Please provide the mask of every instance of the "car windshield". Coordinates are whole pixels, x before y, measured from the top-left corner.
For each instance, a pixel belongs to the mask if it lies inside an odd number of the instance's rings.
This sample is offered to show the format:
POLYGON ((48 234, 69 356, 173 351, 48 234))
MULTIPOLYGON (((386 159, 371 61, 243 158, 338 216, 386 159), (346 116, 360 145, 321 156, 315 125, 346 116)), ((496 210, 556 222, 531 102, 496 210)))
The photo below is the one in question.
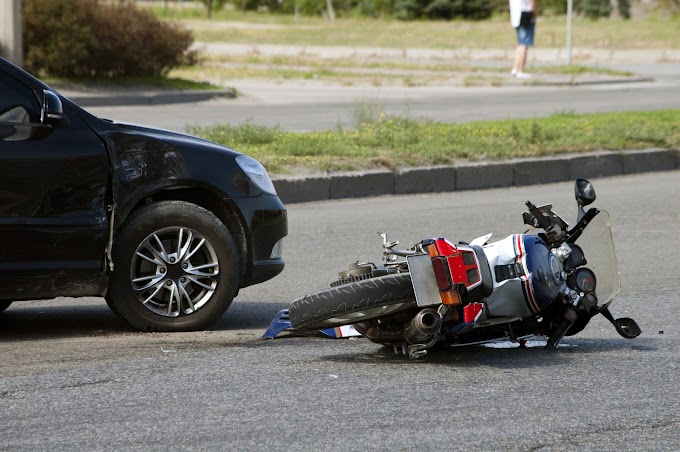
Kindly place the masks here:
POLYGON ((620 291, 620 280, 617 260, 610 227, 610 217, 607 211, 601 210, 590 222, 576 242, 583 249, 587 262, 586 267, 591 269, 596 274, 597 284, 595 291, 600 306, 604 306, 617 296, 620 291))

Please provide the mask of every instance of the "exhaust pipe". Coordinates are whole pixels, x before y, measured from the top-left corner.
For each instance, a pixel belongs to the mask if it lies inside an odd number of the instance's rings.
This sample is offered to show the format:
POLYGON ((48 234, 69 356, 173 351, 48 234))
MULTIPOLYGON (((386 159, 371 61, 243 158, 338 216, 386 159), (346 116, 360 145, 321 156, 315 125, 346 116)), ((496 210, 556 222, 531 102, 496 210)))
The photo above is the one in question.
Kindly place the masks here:
POLYGON ((355 329, 365 337, 371 341, 377 343, 387 345, 402 344, 405 340, 402 327, 394 328, 384 329, 368 322, 354 324, 355 329))
POLYGON ((404 327, 404 337, 409 344, 422 344, 428 342, 439 333, 442 325, 442 318, 436 310, 429 308, 425 308, 418 312, 409 324, 404 327))

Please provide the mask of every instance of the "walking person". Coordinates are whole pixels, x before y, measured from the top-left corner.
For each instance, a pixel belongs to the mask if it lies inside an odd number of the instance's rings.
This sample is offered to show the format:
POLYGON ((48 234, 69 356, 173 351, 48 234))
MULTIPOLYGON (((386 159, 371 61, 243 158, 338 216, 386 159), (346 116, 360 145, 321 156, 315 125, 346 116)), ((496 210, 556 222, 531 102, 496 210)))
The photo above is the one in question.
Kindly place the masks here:
POLYGON ((509 0, 511 24, 516 30, 518 44, 515 53, 514 65, 511 74, 520 79, 532 79, 531 74, 525 72, 525 68, 527 57, 528 47, 533 45, 535 28, 537 13, 537 0, 509 0))

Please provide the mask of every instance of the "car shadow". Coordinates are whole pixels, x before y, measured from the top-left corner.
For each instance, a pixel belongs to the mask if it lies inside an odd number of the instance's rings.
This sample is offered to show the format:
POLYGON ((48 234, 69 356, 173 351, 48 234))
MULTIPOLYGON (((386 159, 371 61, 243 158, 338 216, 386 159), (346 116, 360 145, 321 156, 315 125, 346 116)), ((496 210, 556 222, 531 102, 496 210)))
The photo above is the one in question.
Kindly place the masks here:
POLYGON ((253 301, 239 302, 237 298, 225 313, 211 329, 212 330, 260 329, 266 329, 279 311, 289 307, 288 303, 267 302, 257 300, 253 301))
MULTIPOLYGON (((53 338, 71 338, 126 334, 138 332, 113 314, 103 299, 95 298, 85 299, 62 299, 34 302, 30 301, 13 303, 8 309, 0 314, 0 340, 33 340, 53 338)), ((225 314, 208 331, 225 331, 259 329, 266 329, 278 311, 287 307, 287 303, 241 302, 235 301, 225 314)))
POLYGON ((16 339, 27 340, 68 337, 88 337, 106 334, 128 333, 132 330, 113 314, 104 302, 100 305, 87 304, 83 305, 28 306, 24 307, 18 302, 0 315, 0 340, 16 339))

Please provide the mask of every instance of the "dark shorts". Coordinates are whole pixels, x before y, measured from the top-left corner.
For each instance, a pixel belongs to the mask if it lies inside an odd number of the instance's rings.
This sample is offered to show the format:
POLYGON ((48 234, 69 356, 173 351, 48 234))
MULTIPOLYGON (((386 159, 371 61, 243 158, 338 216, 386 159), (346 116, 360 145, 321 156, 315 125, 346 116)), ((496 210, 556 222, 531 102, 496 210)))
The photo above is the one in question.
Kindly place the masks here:
POLYGON ((517 35, 518 45, 531 46, 534 44, 534 39, 535 23, 533 23, 529 26, 525 27, 517 27, 515 28, 517 35))

